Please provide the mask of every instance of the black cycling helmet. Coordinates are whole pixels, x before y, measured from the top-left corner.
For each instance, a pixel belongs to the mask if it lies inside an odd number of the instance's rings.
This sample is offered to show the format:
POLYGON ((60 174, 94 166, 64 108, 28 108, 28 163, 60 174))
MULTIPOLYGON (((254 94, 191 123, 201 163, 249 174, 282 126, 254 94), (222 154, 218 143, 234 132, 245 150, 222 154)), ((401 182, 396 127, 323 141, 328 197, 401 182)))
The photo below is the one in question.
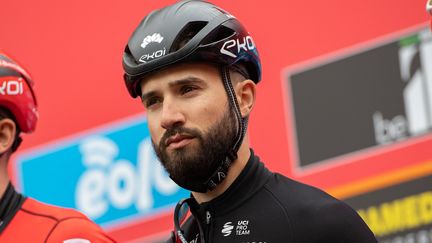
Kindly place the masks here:
POLYGON ((246 67, 248 77, 257 84, 261 78, 261 66, 259 56, 253 40, 247 31, 236 18, 220 8, 208 2, 193 0, 185 0, 159 10, 154 11, 145 17, 130 37, 123 56, 124 79, 129 92, 133 98, 140 96, 139 83, 146 74, 173 64, 181 62, 202 61, 213 63, 222 66, 230 66, 241 63, 246 67))
POLYGON ((236 134, 231 147, 219 165, 205 181, 181 181, 173 179, 179 186, 195 192, 205 192, 213 189, 224 180, 232 162, 236 160, 238 150, 241 146, 247 125, 247 117, 242 117, 230 77, 229 69, 240 73, 246 78, 258 83, 261 78, 261 66, 259 56, 252 37, 235 17, 218 7, 208 2, 196 0, 185 0, 152 12, 144 18, 132 35, 127 45, 123 56, 124 80, 130 95, 134 98, 141 95, 140 83, 143 78, 150 73, 177 63, 192 62, 205 62, 214 64, 220 68, 221 78, 237 122, 236 134))

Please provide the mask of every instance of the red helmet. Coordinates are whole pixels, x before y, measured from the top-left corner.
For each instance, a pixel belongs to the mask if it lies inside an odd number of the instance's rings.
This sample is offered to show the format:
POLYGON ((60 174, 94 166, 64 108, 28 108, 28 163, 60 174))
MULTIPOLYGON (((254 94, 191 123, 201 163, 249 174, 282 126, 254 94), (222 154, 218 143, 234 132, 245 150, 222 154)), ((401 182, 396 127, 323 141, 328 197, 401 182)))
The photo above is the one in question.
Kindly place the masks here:
POLYGON ((10 111, 14 116, 20 130, 26 133, 34 132, 38 118, 37 104, 34 92, 32 88, 33 82, 28 73, 2 51, 0 49, 0 106, 4 107, 10 111))

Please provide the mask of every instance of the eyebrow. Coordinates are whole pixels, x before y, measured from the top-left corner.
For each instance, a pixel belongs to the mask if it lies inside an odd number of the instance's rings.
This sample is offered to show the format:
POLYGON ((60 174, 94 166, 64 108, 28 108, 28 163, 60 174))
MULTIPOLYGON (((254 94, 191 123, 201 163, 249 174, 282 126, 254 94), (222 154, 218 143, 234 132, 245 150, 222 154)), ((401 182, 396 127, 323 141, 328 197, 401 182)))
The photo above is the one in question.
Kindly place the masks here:
MULTIPOLYGON (((185 78, 172 81, 170 81, 168 85, 171 89, 171 87, 179 86, 187 84, 203 84, 204 82, 205 81, 197 77, 189 76, 185 78)), ((150 91, 142 94, 141 99, 143 101, 150 97, 155 95, 158 92, 154 91, 150 91)))

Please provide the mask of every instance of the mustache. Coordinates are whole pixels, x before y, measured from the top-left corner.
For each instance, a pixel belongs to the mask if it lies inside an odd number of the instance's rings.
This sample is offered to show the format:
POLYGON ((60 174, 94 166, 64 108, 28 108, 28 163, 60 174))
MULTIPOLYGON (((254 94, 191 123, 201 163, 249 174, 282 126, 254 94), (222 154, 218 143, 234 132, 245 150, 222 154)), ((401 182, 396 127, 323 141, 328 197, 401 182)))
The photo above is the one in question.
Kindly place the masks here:
POLYGON ((159 147, 161 148, 165 148, 167 139, 177 134, 186 135, 187 135, 200 138, 202 137, 202 135, 200 131, 196 129, 183 127, 174 127, 165 131, 159 143, 159 147))

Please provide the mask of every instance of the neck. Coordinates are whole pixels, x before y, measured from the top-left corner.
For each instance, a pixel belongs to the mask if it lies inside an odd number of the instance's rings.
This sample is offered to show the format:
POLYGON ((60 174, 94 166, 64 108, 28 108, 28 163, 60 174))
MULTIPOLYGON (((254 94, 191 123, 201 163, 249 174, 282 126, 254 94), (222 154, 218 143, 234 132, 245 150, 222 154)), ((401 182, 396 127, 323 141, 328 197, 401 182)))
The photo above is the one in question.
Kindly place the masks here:
POLYGON ((0 198, 3 197, 4 192, 5 192, 10 181, 10 179, 8 173, 7 164, 8 166, 8 162, 5 158, 4 160, 5 155, 3 153, 0 158, 0 198))
POLYGON ((237 154, 238 158, 234 161, 232 163, 229 169, 226 177, 215 189, 211 191, 207 191, 206 193, 192 192, 192 194, 196 200, 199 204, 210 201, 220 195, 227 190, 245 167, 250 156, 249 144, 247 142, 243 142, 237 154))

